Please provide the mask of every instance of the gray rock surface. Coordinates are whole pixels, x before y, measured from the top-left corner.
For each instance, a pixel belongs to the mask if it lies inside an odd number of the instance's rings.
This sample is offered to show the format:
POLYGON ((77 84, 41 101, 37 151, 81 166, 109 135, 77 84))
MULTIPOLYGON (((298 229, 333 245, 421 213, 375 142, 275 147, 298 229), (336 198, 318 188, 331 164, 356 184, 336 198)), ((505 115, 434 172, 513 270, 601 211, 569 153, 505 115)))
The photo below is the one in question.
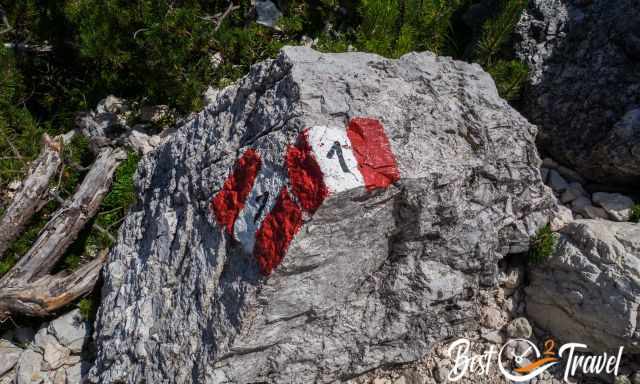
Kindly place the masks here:
POLYGON ((532 0, 516 29, 521 39, 517 49, 518 56, 529 64, 531 85, 523 98, 525 102, 525 115, 540 128, 539 144, 557 160, 573 168, 586 178, 605 183, 640 184, 640 3, 636 0, 595 0, 589 1, 567 0, 532 0))
POLYGON ((493 81, 480 67, 424 53, 406 55, 395 61, 364 53, 324 54, 300 47, 284 49, 277 59, 254 66, 247 77, 216 95, 216 101, 178 130, 171 139, 142 160, 136 180, 141 199, 126 219, 104 270, 105 285, 95 334, 99 348, 91 380, 106 382, 206 382, 217 383, 282 382, 332 382, 356 376, 381 365, 418 360, 443 339, 479 327, 478 292, 482 286, 494 287, 497 282, 497 261, 509 253, 527 251, 530 236, 549 219, 556 202, 540 179, 539 160, 533 141, 537 130, 498 96, 493 81), (255 259, 234 243, 217 223, 209 210, 209 201, 223 183, 239 154, 249 146, 260 150, 267 160, 280 163, 285 149, 303 128, 318 125, 344 127, 349 118, 357 116, 377 117, 384 125, 402 178, 388 189, 369 192, 360 187, 330 196, 313 216, 307 218, 280 266, 267 278, 260 276, 255 259))
POLYGON ((79 384, 84 382, 93 358, 90 353, 91 347, 88 342, 91 331, 91 327, 88 322, 81 319, 78 310, 74 310, 50 322, 42 324, 35 335, 31 328, 21 328, 21 332, 6 333, 2 336, 10 336, 12 340, 0 340, 0 384, 19 383, 70 384, 79 384), (15 343, 23 347, 18 347, 15 343))
POLYGON ((75 353, 79 353, 87 338, 90 337, 91 327, 88 321, 83 319, 78 308, 52 321, 49 325, 48 332, 56 337, 61 344, 75 353))
POLYGON ((40 371, 43 361, 42 355, 30 349, 26 349, 21 355, 17 363, 16 370, 16 384, 29 384, 41 382, 44 376, 40 371))
POLYGON ((612 193, 598 192, 593 194, 592 198, 593 202, 603 208, 612 220, 619 221, 629 221, 631 214, 631 210, 634 204, 632 199, 624 195, 617 193, 612 193))
POLYGON ((530 338, 532 334, 532 329, 527 319, 523 317, 519 317, 510 322, 507 326, 506 331, 508 336, 512 338, 530 338))
POLYGON ((569 184, 557 171, 553 169, 549 171, 549 178, 548 182, 553 191, 559 194, 565 191, 569 188, 569 184))
POLYGON ((577 220, 563 228, 557 249, 547 262, 529 272, 530 284, 526 290, 527 312, 530 319, 563 340, 584 343, 594 350, 615 350, 620 346, 625 346, 625 353, 639 352, 640 335, 637 320, 640 297, 640 228, 637 224, 595 220, 577 220))
POLYGON ((22 349, 19 348, 13 344, 6 340, 0 340, 0 377, 13 368, 16 364, 22 353, 22 349))

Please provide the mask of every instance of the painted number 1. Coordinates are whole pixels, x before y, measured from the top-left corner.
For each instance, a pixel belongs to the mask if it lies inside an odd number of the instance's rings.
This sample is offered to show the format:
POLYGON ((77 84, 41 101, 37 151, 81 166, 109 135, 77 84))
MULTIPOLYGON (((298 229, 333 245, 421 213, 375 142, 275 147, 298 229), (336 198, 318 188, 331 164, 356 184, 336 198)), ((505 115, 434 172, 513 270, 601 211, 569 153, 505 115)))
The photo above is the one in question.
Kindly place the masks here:
POLYGON ((337 154, 339 162, 340 165, 343 172, 348 173, 350 172, 344 159, 341 144, 337 141, 335 141, 327 154, 327 159, 332 159, 335 153, 336 154, 337 154))

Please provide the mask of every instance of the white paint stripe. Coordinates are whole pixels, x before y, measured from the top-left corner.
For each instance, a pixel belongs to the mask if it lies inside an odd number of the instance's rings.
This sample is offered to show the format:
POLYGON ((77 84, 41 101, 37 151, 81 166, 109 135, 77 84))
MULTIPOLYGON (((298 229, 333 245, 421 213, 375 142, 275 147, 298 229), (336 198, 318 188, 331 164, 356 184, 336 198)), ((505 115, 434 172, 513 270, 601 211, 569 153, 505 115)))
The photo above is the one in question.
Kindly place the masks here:
POLYGON ((321 169, 324 175, 324 181, 331 193, 335 193, 362 186, 364 186, 364 180, 358 169, 358 164, 353 154, 350 142, 344 128, 320 126, 314 126, 307 131, 307 137, 321 169), (344 162, 341 164, 338 151, 335 150, 334 146, 335 142, 339 143, 340 148, 344 162), (347 172, 344 170, 342 165, 346 166, 347 172), (333 152, 330 158, 329 157, 329 152, 333 152))
POLYGON ((246 253, 252 253, 254 246, 256 233, 267 214, 273 209, 281 189, 286 184, 286 176, 283 169, 263 160, 262 166, 255 180, 254 185, 245 203, 244 207, 240 212, 234 224, 234 236, 241 244, 246 253), (264 201, 266 192, 268 197, 266 202, 264 201))

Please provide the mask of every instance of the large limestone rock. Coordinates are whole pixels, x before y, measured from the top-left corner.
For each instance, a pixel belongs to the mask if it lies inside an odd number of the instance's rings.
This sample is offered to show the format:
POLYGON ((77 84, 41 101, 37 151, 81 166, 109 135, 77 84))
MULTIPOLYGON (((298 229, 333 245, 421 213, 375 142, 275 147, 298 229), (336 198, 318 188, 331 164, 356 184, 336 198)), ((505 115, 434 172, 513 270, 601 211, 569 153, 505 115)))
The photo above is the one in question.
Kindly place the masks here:
MULTIPOLYGON (((418 360, 444 339, 479 327, 479 289, 497 284, 497 262, 508 253, 527 251, 529 237, 548 219, 556 204, 549 189, 543 185, 538 168, 540 161, 534 146, 535 128, 498 96, 492 79, 479 67, 426 53, 406 55, 395 61, 364 53, 323 54, 302 47, 284 49, 278 58, 252 67, 250 75, 218 94, 215 102, 178 130, 171 139, 142 160, 137 183, 141 198, 126 220, 104 271, 105 285, 96 328, 98 351, 92 380, 107 382, 199 382, 222 383, 277 382, 330 382, 350 378, 382 365, 418 360), (328 142, 326 156, 306 158, 305 163, 339 161, 344 172, 326 173, 343 191, 330 193, 315 212, 304 211, 303 224, 293 238, 281 264, 265 277, 270 266, 253 256, 248 241, 252 224, 243 213, 229 227, 219 224, 220 216, 209 205, 222 191, 245 201, 244 191, 233 186, 249 179, 235 172, 250 163, 258 151, 267 170, 255 178, 258 188, 284 185, 297 198, 289 198, 288 207, 305 205, 292 181, 291 164, 284 166, 285 151, 302 152, 299 133, 306 127, 324 126, 326 137, 309 130, 310 140, 344 136, 347 123, 358 116, 381 121, 400 176, 398 180, 387 170, 361 163, 356 173, 353 157, 386 155, 356 152, 346 144, 328 142), (367 169, 379 180, 395 182, 373 191, 358 185, 356 174, 367 169)), ((247 209, 253 209, 259 197, 271 205, 272 196, 247 191, 247 209)), ((277 228, 296 219, 293 214, 269 223, 277 228)), ((232 198, 213 204, 236 204, 232 198)), ((260 209, 252 220, 264 217, 260 209)))
POLYGON ((585 343, 594 350, 616 350, 620 346, 625 346, 625 352, 639 352, 640 333, 637 328, 638 306, 640 302, 640 226, 632 223, 623 223, 595 220, 576 220, 562 230, 557 249, 549 260, 529 273, 530 285, 527 289, 527 310, 529 318, 564 341, 585 343))
POLYGON ((531 83, 524 98, 526 116, 540 128, 539 144, 557 160, 571 166, 585 177, 600 182, 640 185, 640 3, 636 0, 597 0, 589 1, 567 0, 531 0, 516 30, 522 39, 516 53, 530 65, 531 83))

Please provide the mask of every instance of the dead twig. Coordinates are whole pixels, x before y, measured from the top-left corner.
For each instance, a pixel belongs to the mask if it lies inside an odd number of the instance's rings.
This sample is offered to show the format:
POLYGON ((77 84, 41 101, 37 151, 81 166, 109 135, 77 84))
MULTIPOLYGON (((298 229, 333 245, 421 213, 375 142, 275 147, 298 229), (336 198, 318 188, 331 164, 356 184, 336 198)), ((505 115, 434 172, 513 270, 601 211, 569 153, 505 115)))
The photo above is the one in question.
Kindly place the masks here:
POLYGON ((33 282, 48 274, 76 238, 87 222, 96 214, 103 199, 110 187, 113 175, 117 166, 127 155, 123 149, 103 148, 99 154, 91 169, 87 174, 71 199, 65 202, 62 207, 53 214, 51 219, 44 227, 31 248, 23 257, 19 259, 16 265, 0 279, 0 293, 5 287, 18 286, 33 282))
POLYGON ((238 5, 234 5, 232 1, 224 12, 218 13, 212 16, 208 16, 200 17, 201 19, 213 22, 215 25, 214 32, 217 32, 221 26, 224 19, 228 17, 233 11, 238 9, 241 7, 238 5))
POLYGON ((8 135, 4 137, 6 138, 5 139, 14 154, 14 156, 18 158, 19 160, 23 161, 23 157, 10 139, 8 135))
POLYGON ((148 28, 142 28, 137 30, 136 30, 133 35, 133 39, 135 40, 136 39, 138 34, 142 32, 144 32, 148 30, 148 28))
POLYGON ((111 242, 115 244, 116 240, 107 229, 104 229, 103 227, 96 223, 93 224, 93 228, 94 228, 110 239, 111 242))
POLYGON ((44 44, 36 44, 14 43, 4 43, 4 47, 9 49, 13 49, 21 51, 37 53, 48 53, 53 51, 53 46, 44 44))
POLYGON ((108 256, 108 249, 103 249, 97 257, 70 274, 61 273, 56 275, 47 275, 32 282, 16 286, 4 287, 0 290, 0 323, 11 318, 11 314, 18 313, 31 316, 47 316, 90 292, 93 288, 99 276, 102 266, 108 256))
POLYGON ((61 148, 63 147, 58 142, 64 140, 63 136, 50 139, 46 133, 43 137, 43 148, 39 156, 32 164, 24 181, 0 221, 0 260, 12 241, 14 241, 23 230, 30 218, 46 204, 49 199, 47 192, 50 180, 55 175, 62 163, 61 148))
POLYGON ((0 9, 0 18, 5 26, 4 29, 0 30, 0 35, 4 34, 13 30, 13 29, 9 22, 5 12, 3 11, 5 10, 0 9))

